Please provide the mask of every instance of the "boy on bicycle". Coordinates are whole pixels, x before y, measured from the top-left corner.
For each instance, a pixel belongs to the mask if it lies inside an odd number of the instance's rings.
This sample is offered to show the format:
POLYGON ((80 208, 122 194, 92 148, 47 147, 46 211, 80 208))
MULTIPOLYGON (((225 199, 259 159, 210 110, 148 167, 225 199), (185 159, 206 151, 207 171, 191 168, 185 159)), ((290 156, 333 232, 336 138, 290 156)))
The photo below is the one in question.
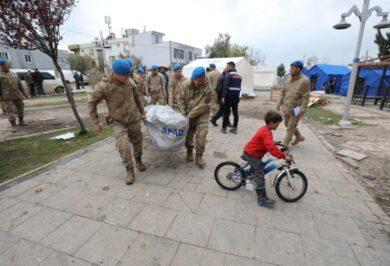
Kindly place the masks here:
POLYGON ((253 179, 256 185, 255 188, 257 195, 257 201, 260 206, 264 206, 271 207, 275 204, 275 200, 269 199, 266 194, 265 175, 263 171, 264 165, 262 161, 263 156, 268 152, 273 156, 279 159, 292 160, 291 156, 284 153, 276 146, 273 139, 272 130, 276 130, 282 121, 282 116, 278 113, 274 111, 270 111, 266 113, 265 118, 264 118, 266 125, 258 129, 257 133, 254 135, 244 148, 242 158, 247 161, 250 165, 254 172, 255 178, 253 179))

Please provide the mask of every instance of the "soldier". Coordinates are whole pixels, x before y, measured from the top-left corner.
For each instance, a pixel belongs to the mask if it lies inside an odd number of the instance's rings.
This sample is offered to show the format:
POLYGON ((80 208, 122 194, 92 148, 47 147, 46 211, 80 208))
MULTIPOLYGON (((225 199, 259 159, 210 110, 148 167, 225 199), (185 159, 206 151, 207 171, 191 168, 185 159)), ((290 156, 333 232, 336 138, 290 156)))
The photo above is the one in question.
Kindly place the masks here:
POLYGON ((290 143, 295 134, 295 138, 291 145, 295 145, 305 140, 304 136, 300 132, 297 127, 300 119, 306 111, 309 102, 310 94, 310 87, 309 80, 305 76, 300 73, 303 67, 303 61, 293 61, 290 66, 291 78, 286 79, 282 87, 280 98, 277 106, 277 110, 280 111, 281 107, 284 115, 284 123, 286 127, 287 131, 286 136, 284 140, 284 145, 288 146, 290 143))
POLYGON ((216 111, 217 99, 216 94, 216 90, 219 77, 220 79, 221 73, 216 70, 216 65, 212 63, 208 65, 210 70, 207 74, 206 77, 209 79, 210 85, 212 92, 211 111, 214 112, 216 111))
POLYGON ((139 90, 141 98, 142 104, 143 102, 144 108, 147 104, 147 102, 145 98, 146 97, 148 93, 147 92, 146 82, 145 73, 144 69, 141 67, 139 67, 135 76, 135 79, 137 83, 139 90))
POLYGON ((19 78, 17 74, 10 71, 8 62, 4 59, 0 58, 0 64, 1 68, 0 73, 0 97, 8 117, 10 123, 14 132, 16 131, 16 119, 18 118, 20 126, 25 126, 24 119, 24 108, 23 97, 28 98, 27 94, 24 92, 23 87, 19 78))
POLYGON ((165 80, 164 76, 160 73, 158 71, 158 66, 156 65, 152 65, 151 69, 152 73, 147 78, 146 85, 147 83, 147 89, 151 97, 151 104, 154 105, 158 103, 161 105, 165 105, 165 80))
POLYGON ((126 167, 127 175, 124 182, 129 185, 134 183, 135 179, 132 154, 130 142, 132 143, 136 167, 140 171, 145 171, 145 167, 142 161, 142 145, 143 139, 141 129, 140 119, 145 119, 145 112, 140 99, 140 95, 136 84, 129 78, 131 65, 129 65, 129 61, 121 60, 115 60, 112 66, 113 73, 110 77, 105 77, 97 84, 88 104, 89 108, 89 114, 96 131, 100 133, 101 127, 98 120, 97 105, 104 99, 106 102, 110 115, 108 120, 113 130, 116 142, 116 147, 122 159, 122 163, 126 167))
POLYGON ((205 164, 202 157, 205 150, 206 138, 208 131, 208 119, 210 112, 210 103, 212 98, 212 94, 208 79, 205 76, 205 69, 202 67, 198 67, 194 69, 191 79, 184 81, 179 102, 179 106, 181 113, 189 119, 189 130, 186 139, 187 157, 187 161, 193 161, 194 136, 195 137, 196 149, 196 163, 199 168, 204 168, 205 164))
POLYGON ((186 79, 185 78, 182 74, 182 69, 181 65, 178 64, 173 67, 173 70, 174 74, 169 81, 169 91, 168 96, 169 94, 169 99, 168 104, 174 109, 178 111, 179 109, 179 98, 181 90, 183 84, 186 79))

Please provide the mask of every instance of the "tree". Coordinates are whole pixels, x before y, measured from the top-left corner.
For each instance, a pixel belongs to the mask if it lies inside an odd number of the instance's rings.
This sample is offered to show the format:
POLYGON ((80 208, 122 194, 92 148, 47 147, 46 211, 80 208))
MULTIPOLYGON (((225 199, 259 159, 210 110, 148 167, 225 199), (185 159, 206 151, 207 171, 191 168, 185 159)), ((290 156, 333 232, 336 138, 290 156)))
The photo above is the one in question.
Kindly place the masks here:
POLYGON ((85 133, 86 129, 82 120, 78 112, 72 95, 69 87, 67 86, 63 72, 58 61, 58 45, 63 36, 60 33, 60 27, 68 18, 73 8, 76 4, 77 0, 0 0, 0 42, 11 47, 16 48, 32 50, 39 50, 50 57, 60 76, 73 112, 80 126, 80 133, 85 133))
POLYGON ((244 57, 248 59, 252 65, 256 65, 259 63, 265 63, 265 57, 261 54, 260 50, 256 50, 245 45, 233 44, 230 43, 231 37, 228 33, 219 33, 212 46, 208 45, 205 48, 206 54, 210 58, 215 58, 238 57, 244 57))
POLYGON ((283 77, 286 73, 285 67, 283 63, 281 64, 277 67, 277 76, 279 77, 283 77))
POLYGON ((383 60, 390 56, 390 32, 385 33, 385 35, 384 37, 379 29, 375 37, 375 41, 374 41, 378 46, 378 57, 381 59, 379 60, 383 60))
POLYGON ((309 56, 306 60, 306 66, 308 69, 313 66, 317 64, 319 60, 317 56, 315 55, 311 56, 309 56))
POLYGON ((82 56, 74 54, 67 56, 67 62, 69 63, 71 70, 81 72, 82 74, 86 74, 94 67, 94 63, 93 59, 87 56, 82 56))

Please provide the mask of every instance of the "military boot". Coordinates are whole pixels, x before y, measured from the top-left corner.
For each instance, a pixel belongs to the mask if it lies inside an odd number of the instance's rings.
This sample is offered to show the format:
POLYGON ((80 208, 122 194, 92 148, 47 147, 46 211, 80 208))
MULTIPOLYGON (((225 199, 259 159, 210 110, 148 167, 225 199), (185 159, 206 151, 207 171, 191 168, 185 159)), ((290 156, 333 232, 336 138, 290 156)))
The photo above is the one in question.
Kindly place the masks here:
POLYGON ((185 159, 189 162, 192 162, 194 160, 193 155, 193 150, 191 149, 187 149, 187 158, 185 159))
POLYGON ((205 167, 205 163, 202 157, 202 154, 196 154, 196 158, 195 161, 196 165, 200 168, 204 168, 205 167))
POLYGON ((13 132, 17 132, 16 125, 16 121, 10 121, 11 125, 11 131, 13 132))
POLYGON ((227 134, 226 128, 222 128, 221 131, 223 134, 227 134))
POLYGON ((19 117, 19 126, 26 126, 26 125, 24 121, 23 117, 19 117))
POLYGON ((127 185, 130 185, 134 183, 136 179, 135 175, 134 174, 134 169, 132 168, 126 168, 127 174, 126 178, 125 176, 125 181, 127 185))
POLYGON ((275 203, 275 200, 269 199, 267 196, 265 186, 261 187, 256 187, 257 199, 258 205, 268 207, 273 207, 275 203))
POLYGON ((301 135, 297 135, 299 136, 296 136, 294 140, 291 144, 292 145, 296 145, 300 142, 302 142, 306 139, 301 135))
POLYGON ((146 168, 142 161, 141 157, 137 158, 135 158, 136 168, 141 172, 145 171, 146 169, 146 168))
POLYGON ((231 133, 236 134, 237 134, 237 128, 236 127, 232 127, 230 130, 231 133))

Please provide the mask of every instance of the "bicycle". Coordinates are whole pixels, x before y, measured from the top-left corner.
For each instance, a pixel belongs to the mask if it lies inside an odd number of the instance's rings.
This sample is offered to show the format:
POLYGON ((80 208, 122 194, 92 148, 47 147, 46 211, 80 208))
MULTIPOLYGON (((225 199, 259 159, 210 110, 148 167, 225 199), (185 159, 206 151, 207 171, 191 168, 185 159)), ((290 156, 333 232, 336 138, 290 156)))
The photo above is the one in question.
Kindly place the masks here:
MULTIPOLYGON (((264 170, 265 175, 266 175, 276 169, 280 171, 274 178, 273 185, 279 198, 286 202, 295 202, 302 198, 307 191, 308 183, 306 176, 297 168, 291 166, 296 163, 293 161, 288 161, 284 160, 280 165, 272 163, 278 159, 271 157, 264 160, 263 163, 265 165, 264 170), (288 194, 292 192, 299 192, 295 194, 288 194)), ((236 190, 245 185, 248 181, 251 182, 254 178, 254 173, 249 163, 248 162, 241 164, 231 161, 226 161, 221 163, 215 168, 214 175, 216 181, 223 189, 232 191, 236 190), (231 186, 224 184, 224 180, 227 180, 231 186), (229 169, 229 167, 233 167, 233 169, 229 169), (227 170, 227 173, 222 171, 227 170)), ((279 142, 274 143, 282 148, 280 149, 287 154, 290 154, 290 150, 285 146, 279 142)))

